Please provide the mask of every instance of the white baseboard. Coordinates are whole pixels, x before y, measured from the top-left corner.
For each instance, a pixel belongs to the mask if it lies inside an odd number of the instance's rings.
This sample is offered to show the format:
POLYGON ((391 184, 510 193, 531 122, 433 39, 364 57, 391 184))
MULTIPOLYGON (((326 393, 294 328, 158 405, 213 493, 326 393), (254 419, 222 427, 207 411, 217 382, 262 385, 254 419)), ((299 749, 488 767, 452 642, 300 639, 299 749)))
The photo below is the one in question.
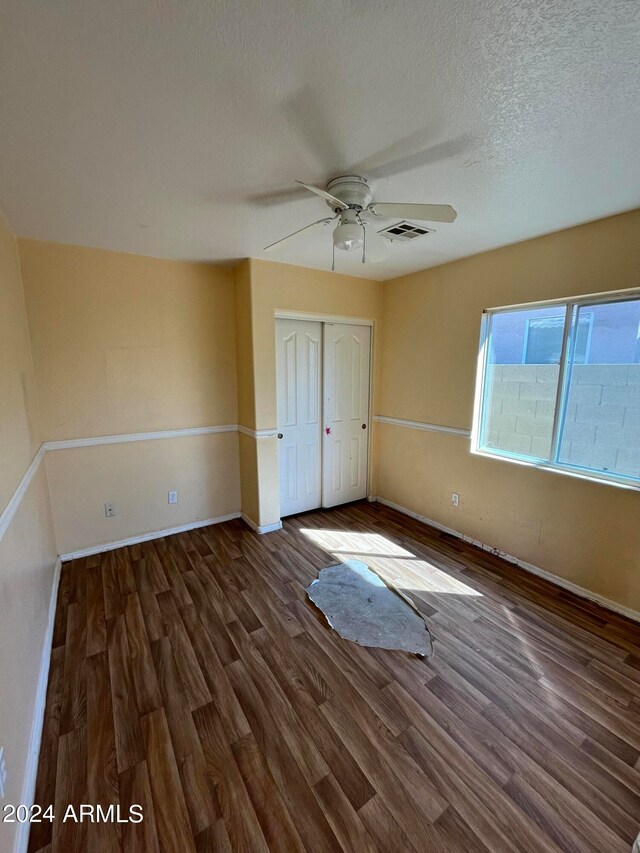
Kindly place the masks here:
POLYGON ((246 524, 253 530, 259 534, 264 534, 281 529, 283 525, 281 520, 270 525, 260 526, 255 523, 251 518, 244 513, 241 513, 241 517, 246 524))
MULTIPOLYGON (((31 807, 34 801, 39 757, 43 728, 52 645, 57 599, 61 570, 61 560, 59 557, 55 563, 47 621, 43 645, 29 747, 21 803, 31 807)), ((28 845, 29 829, 29 823, 19 823, 14 844, 14 853, 26 853, 28 845)))
POLYGON ((117 549, 125 546, 132 545, 175 534, 239 518, 241 515, 238 511, 224 516, 190 522, 185 524, 134 536, 121 540, 96 545, 59 555, 63 563, 75 559, 117 549))
POLYGON ((462 533, 386 499, 379 497, 368 499, 376 501, 438 530, 460 539, 517 566, 530 573, 540 577, 580 597, 588 600, 616 613, 640 623, 640 612, 634 610, 602 596, 543 569, 462 533))

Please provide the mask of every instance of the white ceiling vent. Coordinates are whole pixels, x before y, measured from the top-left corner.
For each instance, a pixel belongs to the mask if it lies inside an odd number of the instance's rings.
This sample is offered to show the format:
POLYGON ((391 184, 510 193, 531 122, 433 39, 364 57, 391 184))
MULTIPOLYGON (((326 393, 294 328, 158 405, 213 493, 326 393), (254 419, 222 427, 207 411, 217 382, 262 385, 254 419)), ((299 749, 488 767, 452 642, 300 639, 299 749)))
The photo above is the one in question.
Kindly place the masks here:
POLYGON ((435 230, 404 220, 397 223, 379 231, 378 233, 390 241, 406 242, 428 235, 435 230))

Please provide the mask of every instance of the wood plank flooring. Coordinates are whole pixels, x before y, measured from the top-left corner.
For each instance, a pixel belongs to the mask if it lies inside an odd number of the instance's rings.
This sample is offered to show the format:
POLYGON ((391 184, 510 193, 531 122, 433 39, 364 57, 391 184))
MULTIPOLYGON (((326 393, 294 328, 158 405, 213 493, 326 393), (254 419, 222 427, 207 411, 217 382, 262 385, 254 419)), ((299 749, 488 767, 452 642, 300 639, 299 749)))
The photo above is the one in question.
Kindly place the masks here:
POLYGON ((279 532, 259 537, 238 520, 67 563, 62 569, 35 802, 54 806, 56 820, 32 825, 28 850, 67 853, 78 851, 264 852, 453 851, 579 851, 585 853, 627 851, 640 828, 640 627, 577 598, 494 557, 378 505, 362 504, 290 518, 279 532), (410 594, 427 619, 434 641, 434 655, 426 662, 399 652, 364 648, 341 639, 306 599, 304 589, 320 568, 348 555, 364 559, 410 594), (122 820, 133 803, 143 808, 143 823, 61 821, 68 803, 119 806, 122 820))

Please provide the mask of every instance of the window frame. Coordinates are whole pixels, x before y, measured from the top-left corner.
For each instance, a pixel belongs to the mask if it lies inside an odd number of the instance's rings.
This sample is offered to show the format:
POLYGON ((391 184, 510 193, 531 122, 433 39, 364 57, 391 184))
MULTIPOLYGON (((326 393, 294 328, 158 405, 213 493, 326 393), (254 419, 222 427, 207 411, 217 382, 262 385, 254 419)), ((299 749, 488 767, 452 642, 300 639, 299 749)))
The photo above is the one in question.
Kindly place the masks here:
MULTIPOLYGON (((566 413, 570 383, 570 373, 567 355, 568 349, 575 344, 577 327, 578 307, 622 302, 640 298, 640 287, 587 295, 515 304, 483 309, 479 342, 470 448, 474 455, 500 460, 627 489, 640 491, 640 481, 636 478, 606 472, 558 461, 559 449, 566 413), (486 368, 491 315, 519 310, 551 307, 555 305, 565 310, 565 320, 560 358, 551 446, 548 460, 531 458, 497 448, 487 449, 480 446, 483 422, 486 368)), ((594 321, 591 317, 590 332, 594 321)))

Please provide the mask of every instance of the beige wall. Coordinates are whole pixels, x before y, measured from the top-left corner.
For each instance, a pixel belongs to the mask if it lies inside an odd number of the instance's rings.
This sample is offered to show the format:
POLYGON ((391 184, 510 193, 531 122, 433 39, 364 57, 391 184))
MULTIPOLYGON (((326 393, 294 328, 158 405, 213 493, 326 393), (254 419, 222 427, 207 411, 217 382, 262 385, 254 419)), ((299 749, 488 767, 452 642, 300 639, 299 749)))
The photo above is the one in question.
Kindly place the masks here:
MULTIPOLYGON (((237 416, 234 280, 232 271, 205 264, 170 261, 22 239, 19 244, 44 436, 47 441, 236 424, 237 416)), ((240 510, 237 435, 226 433, 51 451, 47 455, 47 467, 53 499, 58 549, 63 553, 198 520, 223 516, 240 510), (104 502, 116 502, 117 517, 105 519, 104 502), (168 506, 167 490, 178 489, 179 504, 168 506)))
MULTIPOLYGON (((238 404, 238 424, 253 431, 256 425, 252 311, 251 278, 251 262, 247 259, 240 263, 234 271, 237 382, 238 404)), ((245 517, 257 524, 260 517, 258 502, 258 467, 256 439, 240 432, 239 437, 239 458, 241 502, 241 510, 245 517)))
POLYGON ((51 487, 51 496, 58 548, 64 554, 99 544, 239 512, 240 488, 238 472, 238 438, 236 432, 144 441, 51 451, 46 454, 46 465, 51 487), (117 503, 117 516, 105 518, 104 505, 108 500, 117 503), (167 493, 170 488, 178 490, 179 504, 168 505, 167 493))
MULTIPOLYGON (((374 389, 380 372, 380 346, 382 311, 382 283, 335 273, 252 259, 239 267, 240 277, 236 279, 236 299, 245 299, 247 268, 250 282, 250 296, 246 314, 251 320, 251 354, 253 374, 255 429, 271 429, 276 427, 275 315, 277 311, 291 311, 318 315, 322 317, 345 316, 374 321, 373 344, 374 389)), ((242 466, 246 476, 243 480, 243 510, 258 525, 270 525, 280 520, 277 438, 248 438, 242 445, 247 456, 242 466), (245 509, 245 503, 260 515, 257 519, 245 509)), ((371 438, 375 443, 375 429, 371 438)))
POLYGON ((24 297, 15 238, 7 222, 0 212, 0 511, 4 507, 15 490, 32 460, 40 444, 39 417, 35 382, 25 310, 24 297))
POLYGON ((239 443, 240 484, 241 496, 241 510, 243 514, 257 525, 261 516, 259 508, 258 475, 257 441, 254 437, 240 433, 238 437, 239 443))
POLYGON ((382 283, 335 273, 252 259, 250 263, 252 304, 253 350, 256 396, 256 429, 268 429, 276 426, 276 395, 275 330, 274 317, 278 310, 295 311, 323 316, 345 316, 377 321, 374 331, 374 373, 380 369, 378 339, 381 332, 382 306, 382 283))
POLYGON ((238 423, 251 429, 255 429, 256 420, 255 403, 255 392, 253 362, 252 302, 251 297, 251 265, 248 259, 239 264, 235 271, 235 315, 236 337, 237 388, 238 400, 238 423))
POLYGON ((84 437, 236 423, 237 418, 233 272, 204 264, 179 262, 21 239, 19 245, 44 433, 46 441, 84 437))
MULTIPOLYGON (((0 744, 4 746, 8 777, 5 802, 16 803, 22 802, 33 715, 56 556, 45 468, 41 463, 0 542, 0 744)), ((37 400, 18 257, 14 236, 4 218, 0 213, 0 513, 5 509, 37 452, 40 442, 37 400)), ((12 850, 16 826, 0 822, 0 850, 12 850)))
MULTIPOLYGON (((417 273, 384 284, 384 334, 379 412, 384 415, 455 427, 471 428, 481 312, 484 308, 633 287, 640 285, 640 211, 635 211, 417 273)), ((416 431, 393 425, 379 424, 378 495, 625 605, 640 610, 640 493, 469 454, 469 441, 462 437, 416 431), (450 496, 454 490, 462 495, 459 509, 452 508, 450 496)))

